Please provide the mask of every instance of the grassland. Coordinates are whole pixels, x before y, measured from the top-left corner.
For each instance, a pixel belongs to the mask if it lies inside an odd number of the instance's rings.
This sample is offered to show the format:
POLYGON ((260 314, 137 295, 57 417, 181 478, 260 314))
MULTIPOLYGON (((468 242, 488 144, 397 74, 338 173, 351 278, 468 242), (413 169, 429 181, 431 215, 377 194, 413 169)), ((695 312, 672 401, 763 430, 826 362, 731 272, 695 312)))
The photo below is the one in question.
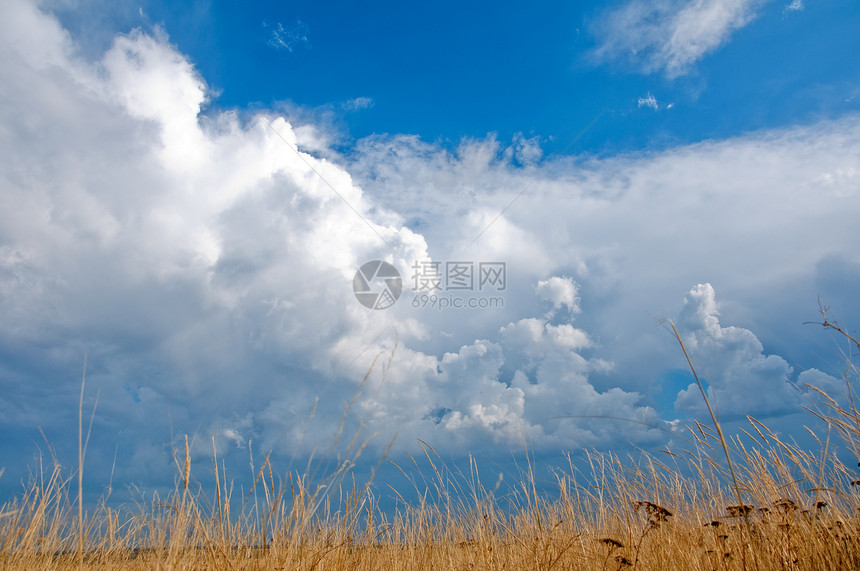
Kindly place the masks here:
MULTIPOLYGON (((178 446, 176 488, 165 497, 153 496, 136 506, 117 512, 104 502, 90 514, 79 507, 80 474, 66 475, 57 467, 32 482, 20 496, 0 506, 0 569, 19 569, 675 569, 682 570, 860 569, 860 471, 838 459, 830 435, 839 436, 843 450, 860 450, 860 415, 852 403, 857 374, 849 359, 846 374, 846 400, 836 401, 821 393, 823 413, 810 411, 811 418, 830 431, 818 436, 819 450, 803 450, 781 439, 753 417, 740 435, 726 439, 716 416, 688 430, 694 446, 684 453, 622 458, 608 453, 591 453, 586 473, 572 465, 558 471, 554 493, 539 492, 531 468, 525 469, 519 482, 503 491, 485 489, 476 476, 479 467, 472 464, 464 476, 445 467, 430 445, 422 442, 423 466, 430 466, 426 480, 411 483, 419 500, 401 502, 395 511, 381 509, 371 487, 350 480, 347 461, 325 487, 300 474, 287 475, 280 485, 267 459, 255 472, 254 503, 235 499, 225 475, 216 468, 214 489, 204 490, 195 484, 187 438, 178 446), (334 482, 345 492, 336 497, 326 492, 334 482)), ((823 314, 825 326, 850 340, 860 350, 857 340, 823 314)))

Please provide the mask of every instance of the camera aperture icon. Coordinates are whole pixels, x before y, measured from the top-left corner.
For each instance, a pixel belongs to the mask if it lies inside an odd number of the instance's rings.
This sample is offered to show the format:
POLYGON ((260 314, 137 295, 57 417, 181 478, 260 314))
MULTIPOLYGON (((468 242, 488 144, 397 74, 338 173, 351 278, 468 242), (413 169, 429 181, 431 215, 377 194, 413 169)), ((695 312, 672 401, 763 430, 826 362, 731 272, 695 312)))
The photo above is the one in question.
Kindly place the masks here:
POLYGON ((387 262, 378 260, 373 260, 362 265, 356 273, 353 282, 353 290, 358 301, 367 308, 375 310, 385 309, 392 306, 398 299, 402 292, 402 280, 399 272, 394 266, 387 262))

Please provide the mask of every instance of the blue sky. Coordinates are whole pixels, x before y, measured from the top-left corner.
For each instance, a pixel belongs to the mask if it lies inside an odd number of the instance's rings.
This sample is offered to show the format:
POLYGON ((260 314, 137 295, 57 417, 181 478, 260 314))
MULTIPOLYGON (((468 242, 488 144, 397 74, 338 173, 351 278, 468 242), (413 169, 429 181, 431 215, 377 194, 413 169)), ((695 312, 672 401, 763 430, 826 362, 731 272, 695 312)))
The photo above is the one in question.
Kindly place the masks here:
MULTIPOLYGON (((329 112, 348 142, 375 133, 408 133, 454 145, 463 137, 483 137, 492 132, 507 141, 516 133, 539 137, 547 152, 616 153, 724 137, 753 130, 838 116, 858 109, 856 66, 850 65, 860 46, 855 34, 860 18, 852 2, 816 3, 740 2, 731 5, 747 23, 724 32, 724 38, 700 58, 690 62, 681 74, 652 69, 655 49, 632 56, 635 47, 609 43, 626 33, 617 14, 629 3, 497 3, 493 4, 444 2, 430 5, 396 2, 365 4, 320 2, 239 4, 227 2, 108 4, 83 10, 78 6, 60 12, 71 26, 87 30, 100 26, 89 42, 103 49, 115 30, 161 25, 218 95, 212 103, 215 108, 272 107, 285 100, 308 111, 329 112), (644 114, 638 102, 653 95, 659 108, 644 114), (599 120, 575 143, 574 139, 598 116, 599 120), (609 53, 599 54, 602 40, 609 53)), ((683 2, 656 2, 653 6, 677 11, 683 2)), ((669 32, 656 28, 655 37, 669 32)))
POLYGON ((192 434, 195 455, 205 467, 214 437, 221 457, 243 471, 250 451, 277 459, 281 468, 329 446, 347 404, 358 391, 345 428, 378 434, 364 454, 370 466, 394 437, 393 456, 415 451, 420 438, 451 459, 475 452, 490 465, 502 465, 527 446, 549 462, 564 451, 683 448, 683 424, 707 414, 665 320, 673 319, 700 367, 724 420, 734 427, 750 414, 797 438, 815 399, 806 382, 840 394, 844 344, 815 327, 819 297, 848 328, 860 322, 856 288, 860 278, 860 70, 855 66, 860 8, 853 2, 727 0, 473 5, 396 3, 132 3, 11 0, 0 9, 0 311, 1 490, 11 494, 40 454, 72 467, 80 372, 87 354, 87 407, 96 407, 88 456, 92 487, 105 482, 156 487, 172 484, 171 435, 192 434), (431 308, 411 284, 415 266, 422 263, 506 264, 505 289, 444 290, 445 300, 498 300, 492 307, 431 308), (388 309, 368 310, 353 295, 355 273, 365 261, 390 262, 403 276, 403 293, 388 309))

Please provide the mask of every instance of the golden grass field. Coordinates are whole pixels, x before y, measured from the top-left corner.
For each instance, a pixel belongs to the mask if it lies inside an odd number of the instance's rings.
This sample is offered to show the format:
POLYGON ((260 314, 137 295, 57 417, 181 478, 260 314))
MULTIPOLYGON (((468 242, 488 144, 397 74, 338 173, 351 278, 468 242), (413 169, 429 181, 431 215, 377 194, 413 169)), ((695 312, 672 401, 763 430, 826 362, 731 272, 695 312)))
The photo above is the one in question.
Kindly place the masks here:
MULTIPOLYGON (((480 486, 474 461, 465 474, 446 468, 428 443, 421 446, 430 473, 419 483, 404 474, 421 500, 403 503, 395 512, 381 510, 370 487, 350 479, 347 459, 328 482, 340 485, 337 497, 306 476, 287 475, 280 485, 267 459, 255 472, 251 502, 233 498, 232 487, 216 467, 215 489, 199 489, 191 469, 187 436, 177 452, 177 488, 166 497, 150 496, 146 501, 118 513, 103 502, 94 514, 81 511, 79 472, 66 477, 58 467, 32 482, 19 497, 0 506, 0 569, 594 569, 607 570, 650 569, 683 570, 860 569, 860 470, 843 464, 834 453, 837 437, 848 450, 860 450, 860 415, 854 405, 844 406, 822 394, 822 413, 809 411, 830 426, 827 434, 815 434, 821 448, 810 452, 783 441, 754 418, 740 436, 726 439, 716 416, 688 432, 695 445, 686 453, 624 458, 604 453, 589 454, 590 468, 585 474, 571 466, 557 473, 556 493, 538 493, 531 467, 525 468, 519 482, 501 492, 480 486)), ((846 395, 851 404, 858 371, 847 360, 846 395)), ((860 343, 823 314, 825 327, 837 330, 860 350, 860 343)))

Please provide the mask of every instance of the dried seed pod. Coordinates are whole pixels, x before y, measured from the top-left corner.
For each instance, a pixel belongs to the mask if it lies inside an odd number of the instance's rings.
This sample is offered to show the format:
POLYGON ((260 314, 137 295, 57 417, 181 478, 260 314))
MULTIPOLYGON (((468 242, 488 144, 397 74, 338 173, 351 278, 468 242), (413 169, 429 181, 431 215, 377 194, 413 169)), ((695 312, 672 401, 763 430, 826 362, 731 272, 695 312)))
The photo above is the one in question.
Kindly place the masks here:
POLYGON ((732 505, 726 506, 726 508, 730 517, 743 517, 748 515, 756 507, 752 505, 743 504, 741 505, 732 505))
POLYGON ((671 511, 650 501, 634 501, 633 503, 635 512, 636 511, 643 507, 645 511, 652 523, 664 522, 673 515, 671 511))
POLYGON ((615 548, 622 548, 624 547, 622 543, 615 539, 610 537, 599 538, 599 542, 606 544, 610 546, 614 549, 615 548))
POLYGON ((796 511, 798 508, 797 504, 791 500, 786 498, 780 498, 773 502, 774 507, 780 508, 785 513, 796 511))

